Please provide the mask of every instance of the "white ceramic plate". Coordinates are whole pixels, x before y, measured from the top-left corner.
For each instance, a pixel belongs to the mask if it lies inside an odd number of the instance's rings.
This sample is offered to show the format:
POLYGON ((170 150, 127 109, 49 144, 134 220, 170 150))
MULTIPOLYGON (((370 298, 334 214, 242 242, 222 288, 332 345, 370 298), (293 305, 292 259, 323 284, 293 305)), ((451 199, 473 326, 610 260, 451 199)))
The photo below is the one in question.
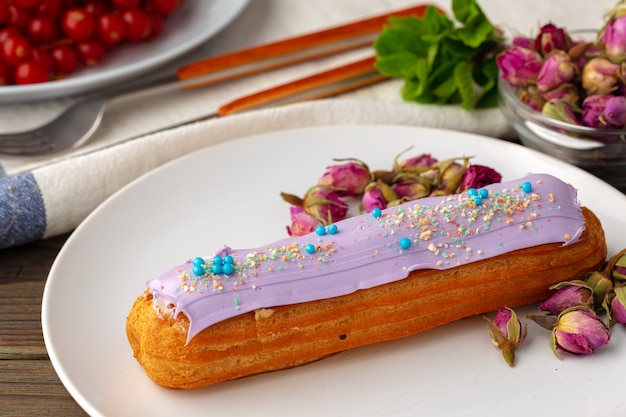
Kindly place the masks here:
MULTIPOLYGON (((278 196, 283 191, 302 195, 336 157, 357 157, 377 169, 389 168, 395 155, 413 145, 415 153, 427 152, 441 159, 454 156, 475 155, 474 163, 496 167, 509 180, 530 172, 549 172, 577 186, 581 202, 595 210, 605 225, 611 253, 623 247, 623 214, 626 210, 626 196, 581 170, 526 148, 492 139, 456 132, 421 128, 384 126, 342 126, 286 131, 241 139, 218 145, 176 160, 140 178, 104 203, 77 228, 60 253, 48 278, 43 301, 43 330, 50 358, 63 383, 82 407, 93 416, 218 416, 241 415, 268 416, 499 416, 560 415, 569 416, 621 416, 626 407, 621 376, 626 369, 626 339, 622 328, 615 328, 612 342, 591 357, 568 356, 559 361, 548 347, 549 333, 530 322, 528 339, 518 352, 517 367, 509 368, 489 339, 483 319, 477 316, 401 340, 355 349, 300 368, 256 376, 189 391, 163 389, 153 384, 133 358, 125 336, 125 319, 135 298, 144 290, 144 281, 173 265, 195 256, 209 254, 225 243, 238 247, 257 246, 286 236, 285 226, 289 221, 288 206, 278 196)), ((520 310, 522 318, 533 307, 520 310)))
POLYGON ((19 86, 0 86, 0 103, 12 103, 26 101, 47 99, 75 94, 106 86, 133 77, 162 65, 202 44, 228 25, 245 7, 249 0, 185 0, 179 9, 166 20, 165 31, 160 37, 149 42, 124 45, 111 51, 101 65, 93 68, 84 68, 65 79, 38 84, 19 86))

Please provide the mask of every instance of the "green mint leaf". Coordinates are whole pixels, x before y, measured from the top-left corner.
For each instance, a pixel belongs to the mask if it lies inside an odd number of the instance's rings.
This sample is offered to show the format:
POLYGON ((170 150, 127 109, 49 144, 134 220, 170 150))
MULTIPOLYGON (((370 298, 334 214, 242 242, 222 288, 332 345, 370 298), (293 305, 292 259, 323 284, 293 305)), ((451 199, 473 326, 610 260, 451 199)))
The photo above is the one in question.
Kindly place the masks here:
POLYGON ((407 78, 411 78, 414 76, 417 63, 420 59, 418 56, 404 52, 402 53, 397 53, 384 56, 378 57, 375 63, 375 67, 380 73, 392 77, 407 78))
POLYGON ((461 61, 454 67, 454 79, 461 97, 461 105, 464 109, 471 110, 474 106, 474 88, 472 74, 472 67, 467 61, 461 61))

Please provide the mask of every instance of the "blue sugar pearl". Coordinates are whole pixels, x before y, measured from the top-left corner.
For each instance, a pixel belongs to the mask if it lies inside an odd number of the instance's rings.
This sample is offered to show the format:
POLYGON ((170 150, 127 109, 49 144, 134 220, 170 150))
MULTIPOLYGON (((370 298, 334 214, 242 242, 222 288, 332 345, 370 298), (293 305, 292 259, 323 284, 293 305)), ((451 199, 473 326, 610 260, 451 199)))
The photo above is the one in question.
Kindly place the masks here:
POLYGON ((234 272, 234 268, 232 263, 225 263, 222 268, 222 272, 227 275, 230 275, 234 272))
POLYGON ((406 238, 402 238, 399 242, 399 244, 402 249, 409 249, 412 243, 410 239, 405 237, 406 238))
POLYGON ((204 275, 205 271, 203 267, 200 265, 196 265, 193 267, 193 271, 194 275, 199 276, 200 276, 204 275))
POLYGON ((194 266, 200 266, 204 264, 205 262, 205 260, 201 257, 195 257, 192 262, 194 266))
POLYGON ((333 224, 330 224, 327 229, 329 234, 336 234, 338 232, 338 228, 337 225, 333 224))
POLYGON ((316 252, 316 249, 315 245, 311 244, 307 244, 305 247, 306 252, 310 254, 312 254, 316 252))
POLYGON ((482 199, 480 197, 476 196, 472 198, 474 199, 473 200, 476 205, 479 206, 482 204, 482 199))
POLYGON ((489 190, 485 189, 481 189, 480 192, 480 197, 483 198, 488 198, 489 196, 489 190))
POLYGON ((478 196, 478 192, 476 188, 469 188, 468 191, 468 196, 473 197, 478 196))
POLYGON ((320 225, 318 225, 315 230, 316 234, 320 236, 322 236, 326 234, 326 230, 324 226, 320 225))
POLYGON ((224 262, 222 257, 220 256, 215 256, 213 260, 213 264, 216 265, 223 265, 224 262))
POLYGON ((234 258, 230 255, 228 255, 223 258, 224 265, 225 264, 233 264, 234 262, 234 258))
POLYGON ((380 208, 377 207, 373 209, 371 213, 374 218, 380 218, 382 216, 382 212, 380 208))
POLYGON ((522 191, 526 192, 524 193, 529 193, 531 192, 533 188, 531 183, 529 182, 524 182, 521 187, 522 191))
POLYGON ((219 274, 223 273, 223 265, 214 263, 211 268, 211 271, 215 274, 219 274))

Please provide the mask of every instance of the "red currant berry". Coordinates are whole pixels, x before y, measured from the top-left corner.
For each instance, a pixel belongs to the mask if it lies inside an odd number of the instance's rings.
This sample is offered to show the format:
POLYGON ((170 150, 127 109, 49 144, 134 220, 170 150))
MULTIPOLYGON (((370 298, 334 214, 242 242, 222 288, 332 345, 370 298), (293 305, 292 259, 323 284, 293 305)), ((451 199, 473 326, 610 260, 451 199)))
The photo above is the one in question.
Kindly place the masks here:
POLYGON ((126 25, 120 14, 113 12, 109 12, 99 17, 98 22, 98 38, 104 42, 104 44, 110 46, 118 44, 126 40, 126 25))
POLYGON ((29 42, 23 36, 8 36, 2 44, 2 60, 7 64, 14 67, 25 61, 30 60, 32 56, 32 48, 29 42))
POLYGON ((27 32, 28 25, 32 15, 29 10, 18 7, 14 4, 10 4, 9 7, 10 16, 9 17, 9 24, 15 27, 23 33, 27 32))
POLYGON ((8 2, 7 0, 0 0, 0 25, 1 25, 8 21, 10 17, 10 12, 8 2))
POLYGON ((53 60, 55 72, 60 75, 68 75, 74 72, 78 68, 79 62, 79 58, 78 53, 74 47, 70 45, 61 45, 51 49, 51 56, 53 60))
POLYGON ((0 44, 4 43, 5 40, 10 37, 21 36, 22 36, 21 33, 15 28, 10 26, 2 29, 0 29, 0 44))
POLYGON ((28 31, 28 35, 33 42, 37 44, 42 44, 51 43, 56 40, 59 34, 59 29, 57 23, 53 18, 44 16, 37 16, 30 20, 28 31))
POLYGON ((12 3, 20 8, 25 9, 33 9, 37 8, 40 4, 42 0, 12 0, 12 3))
POLYGON ((150 38, 155 38, 161 35, 163 31, 165 21, 163 16, 155 13, 149 13, 150 25, 150 38))
POLYGON ((101 0, 90 0, 86 2, 84 6, 86 10, 96 18, 111 10, 107 1, 101 0))
POLYGON ((42 66, 38 63, 34 61, 27 61, 22 63, 15 68, 14 77, 14 82, 19 85, 39 83, 45 82, 49 80, 49 74, 47 70, 42 66))
POLYGON ((82 62, 87 66, 95 66, 101 62, 105 55, 106 49, 104 45, 100 41, 92 40, 78 43, 77 48, 81 58, 82 62))
POLYGON ((126 24, 127 31, 126 36, 127 40, 132 41, 139 41, 144 40, 150 37, 150 20, 147 14, 143 11, 139 9, 127 9, 122 14, 122 18, 126 24))
POLYGON ((42 16, 51 17, 57 19, 61 16, 63 9, 63 5, 62 0, 41 0, 40 4, 37 9, 36 12, 38 16, 42 16))
POLYGON ((91 38, 95 31, 96 25, 94 17, 84 8, 72 8, 65 12, 62 19, 62 27, 66 35, 71 39, 77 41, 83 41, 91 38))
POLYGON ((54 69, 54 63, 50 51, 42 47, 34 47, 32 54, 32 60, 38 63, 45 68, 50 75, 54 69))
POLYGON ((5 85, 10 85, 12 82, 11 77, 12 69, 8 65, 1 61, 0 62, 0 86, 5 85))
POLYGON ((111 0, 113 7, 119 10, 124 10, 138 8, 141 6, 141 0, 111 0))
POLYGON ((151 11, 163 15, 167 15, 171 13, 179 7, 183 0, 147 0, 147 7, 151 11))

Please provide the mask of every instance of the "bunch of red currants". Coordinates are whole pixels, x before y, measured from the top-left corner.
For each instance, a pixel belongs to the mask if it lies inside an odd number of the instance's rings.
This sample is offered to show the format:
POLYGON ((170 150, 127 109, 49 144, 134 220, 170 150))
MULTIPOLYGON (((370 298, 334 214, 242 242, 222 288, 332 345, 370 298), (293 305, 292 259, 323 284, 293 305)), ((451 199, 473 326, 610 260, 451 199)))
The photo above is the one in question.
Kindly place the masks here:
POLYGON ((20 85, 45 82, 65 77, 83 66, 93 66, 99 64, 111 48, 124 43, 145 41, 159 36, 163 29, 165 18, 180 6, 183 0, 0 0, 0 86, 13 84, 20 85))

